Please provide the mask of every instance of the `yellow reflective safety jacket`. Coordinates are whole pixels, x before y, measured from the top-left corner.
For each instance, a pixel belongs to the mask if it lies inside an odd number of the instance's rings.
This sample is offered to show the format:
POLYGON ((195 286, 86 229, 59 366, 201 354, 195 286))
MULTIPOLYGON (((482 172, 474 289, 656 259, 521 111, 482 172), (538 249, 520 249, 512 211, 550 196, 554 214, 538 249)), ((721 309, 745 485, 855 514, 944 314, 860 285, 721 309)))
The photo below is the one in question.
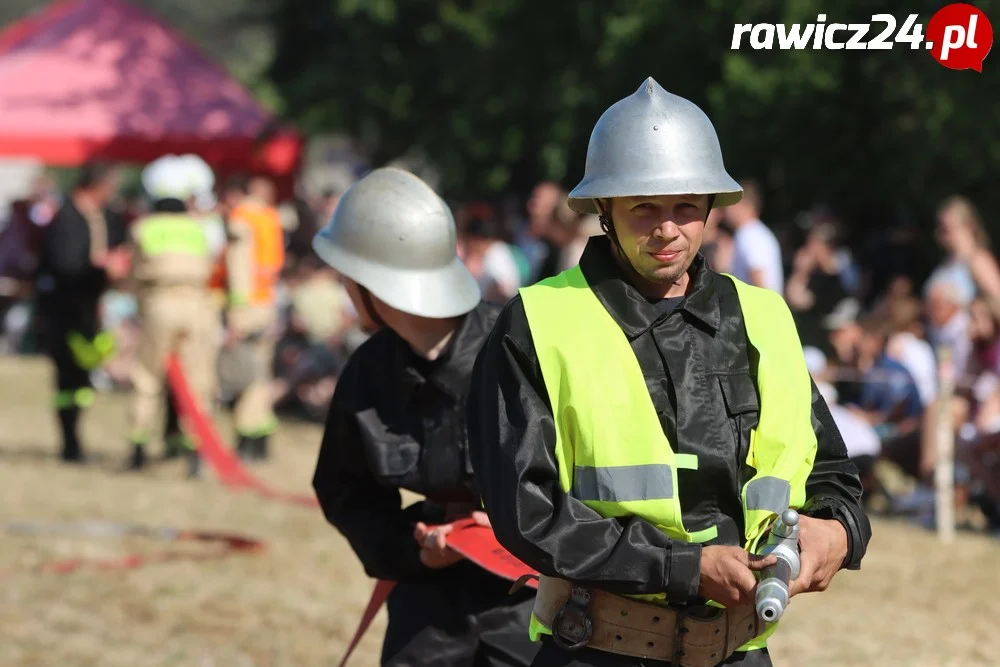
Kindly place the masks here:
MULTIPOLYGON (((594 294, 578 266, 519 291, 552 408, 556 432, 555 450, 562 490, 606 518, 636 516, 650 522, 672 539, 690 543, 711 541, 717 534, 717 527, 695 532, 685 530, 677 488, 677 469, 698 469, 697 455, 675 453, 664 433, 636 357, 624 332, 594 294)), ((752 552, 776 515, 788 508, 800 509, 805 502, 805 484, 815 460, 817 441, 811 420, 812 402, 811 382, 792 315, 779 293, 748 285, 729 275, 736 287, 750 344, 758 352, 757 385, 761 400, 758 426, 752 432, 747 462, 757 472, 741 489, 745 528, 745 548, 752 552)), ((761 635, 737 650, 762 648, 778 624, 770 624, 761 635)), ((530 633, 533 640, 551 631, 532 615, 530 633)), ((664 594, 634 596, 654 603, 666 601, 664 594)))
POLYGON ((205 227, 202 221, 183 213, 154 213, 135 221, 130 231, 133 243, 137 251, 132 273, 142 286, 163 287, 173 285, 185 285, 197 287, 206 287, 213 268, 213 260, 205 227))

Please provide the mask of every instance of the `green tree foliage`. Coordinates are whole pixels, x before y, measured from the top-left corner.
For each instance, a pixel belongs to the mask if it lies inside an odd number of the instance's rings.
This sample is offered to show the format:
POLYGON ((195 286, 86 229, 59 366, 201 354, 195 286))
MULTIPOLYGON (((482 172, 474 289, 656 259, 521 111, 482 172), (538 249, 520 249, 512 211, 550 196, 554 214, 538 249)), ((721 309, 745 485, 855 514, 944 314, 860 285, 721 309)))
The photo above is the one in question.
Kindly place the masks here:
MULTIPOLYGON (((343 130, 358 136, 377 164, 411 151, 424 155, 440 168, 448 195, 483 196, 511 189, 524 192, 543 177, 573 185, 582 173, 588 136, 601 111, 652 75, 667 89, 701 104, 718 126, 728 166, 737 177, 756 177, 764 183, 770 215, 789 215, 822 197, 859 221, 877 224, 900 207, 910 207, 928 220, 941 196, 958 191, 972 196, 988 211, 1000 211, 1000 196, 990 182, 1000 167, 1000 106, 1000 60, 987 58, 983 73, 950 70, 937 65, 927 51, 902 42, 882 51, 762 50, 730 48, 735 23, 815 22, 818 13, 827 13, 827 22, 867 23, 874 13, 892 13, 901 24, 909 13, 919 12, 922 26, 942 3, 847 0, 832 5, 818 0, 769 0, 685 2, 678 0, 553 0, 546 2, 496 0, 275 0, 270 20, 275 30, 276 57, 268 73, 284 100, 286 112, 308 130, 343 130)), ((1000 1, 976 2, 987 15, 1000 16, 1000 1)))

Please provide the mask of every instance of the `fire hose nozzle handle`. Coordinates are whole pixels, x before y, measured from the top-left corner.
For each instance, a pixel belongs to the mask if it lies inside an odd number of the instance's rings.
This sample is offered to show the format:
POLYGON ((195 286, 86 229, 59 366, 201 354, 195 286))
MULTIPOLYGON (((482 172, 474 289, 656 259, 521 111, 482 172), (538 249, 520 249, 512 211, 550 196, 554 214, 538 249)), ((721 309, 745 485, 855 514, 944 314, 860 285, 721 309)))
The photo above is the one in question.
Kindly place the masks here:
POLYGON ((778 562, 762 571, 756 594, 756 609, 759 617, 766 622, 773 623, 780 619, 788 605, 790 583, 798 576, 800 563, 798 546, 799 524, 799 515, 794 509, 786 509, 772 525, 767 540, 759 552, 760 555, 774 555, 778 562))

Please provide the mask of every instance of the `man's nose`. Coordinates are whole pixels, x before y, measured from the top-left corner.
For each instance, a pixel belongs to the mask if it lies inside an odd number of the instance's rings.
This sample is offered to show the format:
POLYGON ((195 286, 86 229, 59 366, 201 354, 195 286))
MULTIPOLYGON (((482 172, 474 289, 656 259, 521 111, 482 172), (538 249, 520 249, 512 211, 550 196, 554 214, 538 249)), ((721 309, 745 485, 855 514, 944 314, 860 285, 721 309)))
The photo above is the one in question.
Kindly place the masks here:
POLYGON ((654 237, 667 240, 675 238, 679 235, 679 228, 672 219, 668 219, 661 222, 654 230, 654 237))

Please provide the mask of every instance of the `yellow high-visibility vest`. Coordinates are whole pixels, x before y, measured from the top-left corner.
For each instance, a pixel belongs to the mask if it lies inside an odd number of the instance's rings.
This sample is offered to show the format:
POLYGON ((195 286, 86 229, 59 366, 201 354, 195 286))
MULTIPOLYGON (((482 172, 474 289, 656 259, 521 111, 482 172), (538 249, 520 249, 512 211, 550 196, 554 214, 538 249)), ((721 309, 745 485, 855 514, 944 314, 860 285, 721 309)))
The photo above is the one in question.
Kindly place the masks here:
MULTIPOLYGON (((672 539, 692 543, 715 539, 718 527, 692 532, 685 529, 678 494, 677 469, 698 469, 697 455, 675 453, 663 431, 637 359, 624 332, 593 293, 578 266, 519 291, 553 411, 556 434, 555 450, 562 490, 606 518, 637 516, 654 525, 672 539)), ((729 276, 736 287, 750 343, 759 354, 757 385, 760 396, 760 419, 751 436, 747 463, 757 471, 741 490, 745 527, 745 549, 753 551, 775 517, 787 508, 800 509, 805 502, 805 484, 815 459, 817 442, 811 419, 812 401, 811 383, 796 328, 789 309, 778 292, 757 288, 729 276)), ((737 650, 762 649, 778 624, 768 624, 763 633, 737 650)), ((551 632, 533 614, 530 627, 532 641, 551 632)), ((655 603, 665 603, 666 593, 635 597, 655 603)))

